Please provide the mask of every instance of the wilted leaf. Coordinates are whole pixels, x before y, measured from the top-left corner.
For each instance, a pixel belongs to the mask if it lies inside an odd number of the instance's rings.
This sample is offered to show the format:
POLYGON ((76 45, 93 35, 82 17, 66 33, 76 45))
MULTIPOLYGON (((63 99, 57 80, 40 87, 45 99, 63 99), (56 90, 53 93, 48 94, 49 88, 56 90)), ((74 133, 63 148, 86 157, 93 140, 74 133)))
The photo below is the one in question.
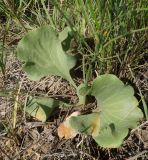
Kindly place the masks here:
MULTIPOLYGON (((69 70, 75 66, 75 58, 69 55, 66 55, 63 49, 61 42, 61 40, 58 35, 51 27, 47 26, 44 26, 37 29, 35 29, 29 32, 19 43, 17 47, 17 56, 21 61, 25 62, 25 64, 23 68, 24 70, 27 74, 29 78, 33 80, 37 80, 44 76, 51 75, 56 75, 61 76, 69 81, 70 81, 71 84, 75 85, 69 73, 69 70)), ((67 37, 65 36, 64 36, 63 40, 67 37)))
POLYGON ((71 117, 76 117, 81 113, 77 112, 72 113, 70 116, 68 116, 64 122, 60 124, 60 126, 58 128, 58 136, 61 138, 69 139, 74 137, 78 134, 78 130, 77 132, 74 128, 72 128, 69 121, 71 117))
POLYGON ((34 98, 30 97, 26 107, 26 112, 30 114, 30 115, 43 122, 45 122, 47 119, 51 114, 54 109, 59 105, 59 101, 57 100, 55 100, 51 98, 44 98, 46 97, 38 98, 34 98))

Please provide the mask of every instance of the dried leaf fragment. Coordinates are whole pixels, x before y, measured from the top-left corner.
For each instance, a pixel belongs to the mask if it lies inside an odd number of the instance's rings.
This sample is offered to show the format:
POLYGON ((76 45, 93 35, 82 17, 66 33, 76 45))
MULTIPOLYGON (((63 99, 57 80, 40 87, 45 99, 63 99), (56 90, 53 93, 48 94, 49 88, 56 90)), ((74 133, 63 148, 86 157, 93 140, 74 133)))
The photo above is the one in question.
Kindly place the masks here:
POLYGON ((71 127, 70 122, 69 122, 71 117, 75 117, 79 115, 81 113, 79 112, 74 112, 69 116, 68 116, 64 122, 60 124, 60 127, 59 125, 57 132, 58 130, 58 136, 61 138, 69 139, 75 137, 78 133, 78 131, 77 131, 71 127))

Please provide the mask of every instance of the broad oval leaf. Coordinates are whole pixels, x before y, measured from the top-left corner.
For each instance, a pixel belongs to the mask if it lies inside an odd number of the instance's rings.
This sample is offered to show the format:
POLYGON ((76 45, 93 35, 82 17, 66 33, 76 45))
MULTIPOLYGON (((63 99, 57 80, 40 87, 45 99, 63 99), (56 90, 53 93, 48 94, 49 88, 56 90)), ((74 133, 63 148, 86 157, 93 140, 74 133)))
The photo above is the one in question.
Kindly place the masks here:
MULTIPOLYGON (((39 28, 38 28, 31 31, 20 41, 17 47, 17 55, 18 59, 24 62, 25 62, 23 69, 31 80, 38 80, 43 77, 49 75, 56 75, 60 76, 69 81, 74 85, 75 85, 70 75, 69 70, 75 66, 75 57, 65 54, 65 53, 62 46, 61 37, 60 39, 58 35, 52 28, 48 26, 44 26, 39 28)), ((64 40, 66 37, 65 35, 64 40)))
POLYGON ((139 119, 143 117, 143 115, 141 111, 137 106, 138 106, 138 102, 136 98, 134 96, 134 91, 132 87, 124 84, 124 83, 115 76, 110 74, 105 74, 107 75, 102 75, 97 77, 93 82, 92 88, 92 92, 91 94, 96 97, 97 103, 97 107, 96 111, 100 112, 100 132, 97 137, 94 137, 97 142, 102 146, 105 147, 114 148, 119 147, 122 143, 123 140, 126 136, 129 128, 134 128, 139 120, 139 119))
POLYGON ((29 99, 26 106, 26 110, 25 111, 30 114, 30 115, 34 117, 40 121, 45 122, 47 119, 51 114, 53 110, 57 107, 58 107, 59 103, 59 101, 51 98, 41 97, 35 98, 29 97, 29 99))
POLYGON ((110 74, 105 74, 107 75, 102 75, 97 77, 93 82, 91 90, 91 95, 95 96, 95 97, 97 101, 97 107, 91 115, 85 115, 71 118, 71 125, 75 128, 81 131, 89 125, 90 127, 94 125, 94 115, 92 114, 98 115, 99 120, 97 119, 96 123, 99 122, 99 125, 96 125, 97 129, 97 133, 93 134, 92 130, 88 131, 84 133, 91 134, 96 141, 99 145, 105 148, 115 148, 119 147, 122 143, 124 138, 126 137, 128 133, 128 129, 136 127, 137 123, 143 116, 142 112, 141 111, 137 106, 138 106, 138 102, 136 98, 134 96, 134 91, 132 87, 130 86, 124 85, 124 83, 115 76, 110 74))

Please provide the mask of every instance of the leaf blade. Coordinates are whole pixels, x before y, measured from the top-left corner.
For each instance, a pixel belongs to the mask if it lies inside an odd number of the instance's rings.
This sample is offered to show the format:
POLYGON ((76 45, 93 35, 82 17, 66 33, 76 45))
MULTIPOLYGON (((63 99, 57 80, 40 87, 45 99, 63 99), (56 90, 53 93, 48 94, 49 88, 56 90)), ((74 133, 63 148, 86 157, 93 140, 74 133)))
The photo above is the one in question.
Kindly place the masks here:
POLYGON ((123 139, 126 137, 129 128, 134 128, 137 124, 137 123, 143 116, 142 112, 141 111, 137 106, 138 106, 138 102, 136 98, 134 96, 134 91, 132 87, 124 85, 122 81, 120 80, 115 76, 110 74, 105 74, 107 75, 102 75, 96 78, 93 82, 91 95, 95 96, 97 100, 97 107, 96 111, 100 112, 100 131, 96 137, 94 135, 93 137, 100 146, 107 148, 115 148, 119 147, 122 143, 123 139), (110 124, 114 125, 115 129, 114 133, 116 134, 116 138, 110 128, 110 124))
POLYGON ((27 103, 25 111, 30 114, 30 115, 34 117, 40 121, 45 122, 50 115, 51 115, 53 110, 57 107, 58 107, 59 103, 59 101, 57 100, 51 99, 53 98, 39 97, 37 98, 29 97, 29 99, 27 103))
POLYGON ((20 41, 17 47, 17 55, 18 59, 25 62, 25 64, 23 68, 24 70, 27 74, 30 79, 34 80, 38 80, 43 77, 49 75, 56 75, 60 76, 74 84, 74 83, 70 75, 69 70, 75 66, 75 61, 76 63, 75 57, 68 55, 66 55, 62 47, 61 40, 59 39, 57 34, 51 27, 47 26, 43 26, 43 27, 38 28, 31 31, 20 41))

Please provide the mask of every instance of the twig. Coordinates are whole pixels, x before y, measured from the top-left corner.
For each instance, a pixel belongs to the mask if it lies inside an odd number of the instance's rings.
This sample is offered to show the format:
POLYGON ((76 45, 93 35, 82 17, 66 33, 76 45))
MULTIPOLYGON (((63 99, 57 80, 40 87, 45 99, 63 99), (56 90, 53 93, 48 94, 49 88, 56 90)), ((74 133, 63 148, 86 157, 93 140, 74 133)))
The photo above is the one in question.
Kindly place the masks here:
POLYGON ((148 153, 148 151, 145 150, 140 153, 130 158, 126 159, 127 160, 134 160, 138 158, 143 155, 143 154, 148 153))
POLYGON ((143 123, 139 126, 131 131, 131 135, 132 134, 137 130, 140 128, 141 128, 147 124, 148 124, 148 121, 147 121, 143 123))
POLYGON ((19 95, 22 83, 22 81, 19 86, 17 94, 15 99, 13 111, 13 129, 15 129, 16 125, 16 121, 17 111, 18 105, 19 95))

